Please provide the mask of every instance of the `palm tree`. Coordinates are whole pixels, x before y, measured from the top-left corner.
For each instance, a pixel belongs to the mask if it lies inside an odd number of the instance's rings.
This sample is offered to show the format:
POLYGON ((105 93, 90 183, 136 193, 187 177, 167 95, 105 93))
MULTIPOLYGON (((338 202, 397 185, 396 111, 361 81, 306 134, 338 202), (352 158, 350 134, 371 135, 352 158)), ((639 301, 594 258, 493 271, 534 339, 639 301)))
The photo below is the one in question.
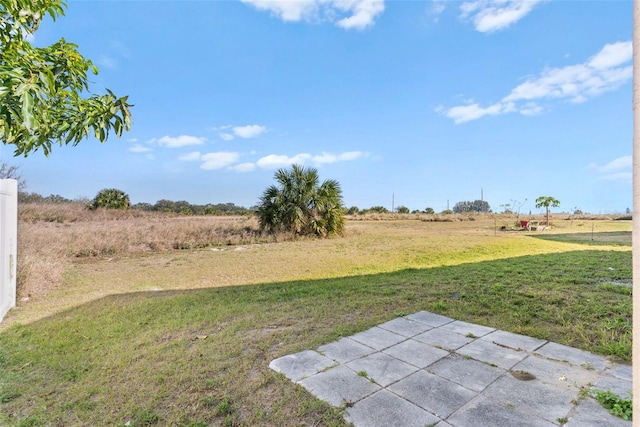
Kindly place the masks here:
POLYGON ((97 193, 97 194, 87 207, 93 210, 98 208, 117 209, 127 210, 130 206, 130 200, 128 195, 120 189, 103 189, 97 193))
POLYGON ((267 188, 261 197, 257 212, 261 229, 272 233, 283 232, 289 232, 299 235, 315 235, 323 237, 334 234, 344 234, 345 221, 340 184, 334 180, 326 180, 320 184, 317 169, 294 164, 290 170, 280 169, 274 175, 278 185, 273 185, 267 188))
POLYGON ((550 227, 549 212, 549 207, 557 207, 560 205, 560 201, 550 196, 541 196, 536 199, 536 208, 545 207, 546 209, 546 225, 550 227))

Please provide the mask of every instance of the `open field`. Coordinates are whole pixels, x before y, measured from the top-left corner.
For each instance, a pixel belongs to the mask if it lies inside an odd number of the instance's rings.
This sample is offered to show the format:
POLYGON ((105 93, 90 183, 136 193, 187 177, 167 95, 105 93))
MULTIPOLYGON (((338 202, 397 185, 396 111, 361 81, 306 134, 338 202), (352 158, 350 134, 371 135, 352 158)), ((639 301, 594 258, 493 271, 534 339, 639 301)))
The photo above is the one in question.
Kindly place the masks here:
MULTIPOLYGON (((251 233, 251 224, 243 223, 232 236, 245 234, 241 241, 185 246, 164 245, 139 251, 128 250, 116 239, 109 244, 114 250, 77 256, 71 249, 60 264, 60 283, 31 287, 30 297, 0 323, 0 425, 229 425, 344 425, 339 413, 268 369, 270 359, 319 345, 404 314, 425 309, 463 320, 551 340, 628 361, 631 356, 631 276, 630 221, 557 221, 553 232, 496 232, 504 218, 478 217, 474 221, 436 222, 402 219, 391 221, 349 221, 345 238, 272 242, 251 233)), ((162 221, 199 221, 202 228, 212 227, 210 218, 157 218, 157 222, 123 218, 96 221, 94 232, 108 240, 119 231, 134 248, 151 237, 162 221)), ((48 223, 49 233, 40 242, 39 252, 79 234, 88 221, 48 223)), ((21 234, 29 239, 42 233, 42 221, 21 224, 21 234)))

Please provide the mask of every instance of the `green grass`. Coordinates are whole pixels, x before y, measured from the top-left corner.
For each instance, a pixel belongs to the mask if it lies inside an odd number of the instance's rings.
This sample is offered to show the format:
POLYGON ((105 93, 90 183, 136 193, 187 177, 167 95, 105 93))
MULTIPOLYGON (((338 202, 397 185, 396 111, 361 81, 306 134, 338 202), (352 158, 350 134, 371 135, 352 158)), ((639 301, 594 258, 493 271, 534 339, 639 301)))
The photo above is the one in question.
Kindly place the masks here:
POLYGON ((551 241, 574 243, 578 243, 590 245, 606 245, 631 246, 631 231, 625 231, 597 232, 593 233, 586 231, 579 233, 570 233, 538 235, 534 237, 551 241))
MULTIPOLYGON (((301 271, 302 279, 242 286, 158 291, 124 292, 95 299, 27 323, 15 322, 0 334, 0 424, 10 426, 87 425, 270 426, 324 425, 344 426, 341 412, 313 398, 310 394, 267 367, 271 359, 319 346, 393 318, 425 309, 459 319, 562 343, 628 361, 631 357, 631 296, 616 283, 631 279, 631 248, 616 246, 594 247, 564 242, 548 242, 523 236, 499 242, 487 232, 481 240, 467 235, 456 252, 455 243, 446 241, 443 250, 451 254, 448 260, 434 251, 435 260, 426 259, 425 252, 411 254, 412 245, 427 244, 408 232, 403 245, 390 244, 398 253, 388 255, 404 268, 393 269, 390 263, 355 275, 349 262, 342 267, 352 273, 312 279, 301 271), (532 249, 536 254, 513 256, 532 249)), ((160 269, 166 281, 179 280, 174 269, 184 275, 181 265, 193 270, 201 254, 184 254, 160 269)), ((374 237, 365 233, 348 238, 318 243, 318 248, 343 246, 346 253, 374 237)), ((323 256, 312 251, 313 242, 290 243, 278 247, 309 248, 304 255, 323 256)), ((103 278, 96 282, 108 287, 107 276, 100 276, 106 265, 98 263, 94 274, 103 278)), ((261 262, 257 253, 252 258, 245 252, 234 257, 261 262)), ((372 257, 383 259, 381 246, 373 246, 372 257)), ((88 281, 88 269, 71 279, 88 281)), ((114 281, 123 280, 114 273, 123 264, 113 266, 114 281)), ((132 275, 132 282, 144 281, 143 275, 132 275)), ((208 264, 213 275, 221 264, 208 264)), ((317 257, 310 265, 326 263, 317 257)), ((62 299, 72 295, 59 290, 62 299)))

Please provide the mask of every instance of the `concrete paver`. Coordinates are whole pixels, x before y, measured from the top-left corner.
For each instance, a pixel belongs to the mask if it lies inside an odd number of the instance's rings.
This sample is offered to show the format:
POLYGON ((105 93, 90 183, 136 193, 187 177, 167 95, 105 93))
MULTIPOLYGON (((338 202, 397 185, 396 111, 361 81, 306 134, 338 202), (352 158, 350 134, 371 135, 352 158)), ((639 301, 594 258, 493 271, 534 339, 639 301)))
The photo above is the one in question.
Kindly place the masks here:
POLYGON ((355 359, 374 353, 376 350, 371 347, 365 345, 348 338, 343 338, 338 341, 319 347, 318 351, 322 353, 326 356, 340 363, 346 363, 355 359))
POLYGON ((518 351, 522 350, 533 351, 543 346, 547 342, 540 339, 517 334, 505 331, 496 330, 482 337, 483 340, 492 342, 518 351))
POLYGON ((393 426, 398 427, 436 425, 440 427, 487 426, 505 427, 592 426, 630 427, 632 423, 613 416, 596 401, 581 394, 581 388, 609 390, 626 398, 632 387, 632 370, 630 366, 613 363, 604 357, 555 343, 469 323, 423 311, 384 323, 368 330, 318 348, 282 357, 269 363, 272 369, 283 374, 329 404, 344 409, 345 418, 357 427, 393 426))
POLYGON ((504 370, 476 360, 470 359, 453 353, 428 367, 427 371, 475 391, 480 392, 504 374, 504 370))
POLYGON ((420 368, 427 367, 440 359, 449 355, 449 352, 414 340, 408 340, 383 350, 384 353, 420 368))
POLYGON ((461 321, 453 321, 453 322, 443 325, 442 328, 444 330, 455 332, 468 337, 473 338, 481 337, 494 331, 496 329, 461 321))
POLYGON ((405 377, 418 370, 418 368, 386 354, 382 353, 376 353, 350 362, 346 366, 356 372, 385 387, 405 377))
POLYGON ((415 427, 421 427, 438 423, 440 419, 427 411, 392 393, 382 390, 357 403, 347 412, 346 419, 351 422, 357 427, 387 427, 392 426, 415 427))
POLYGON ((411 337, 417 335, 426 331, 433 327, 424 323, 416 321, 401 317, 382 324, 377 326, 379 327, 406 337, 411 337))
POLYGON ((455 350, 473 341, 475 339, 438 328, 436 329, 432 329, 416 336, 412 339, 425 343, 433 345, 433 346, 447 350, 455 350))
POLYGON ((392 392, 427 410, 442 419, 446 419, 451 414, 474 398, 478 393, 422 370, 421 370, 399 381, 388 388, 392 392))
POLYGON ((350 337, 354 340, 378 350, 384 349, 407 339, 405 336, 377 327, 375 327, 350 337))
POLYGON ((525 381, 519 380, 510 375, 504 375, 484 390, 483 395, 493 400, 501 402, 515 409, 525 413, 530 413, 535 415, 550 422, 554 422, 565 417, 571 411, 576 394, 565 389, 557 388, 552 386, 535 380, 525 381))
POLYGON ((606 359, 602 356, 597 355, 578 349, 555 343, 550 342, 536 350, 536 353, 545 356, 545 357, 568 362, 575 365, 579 365, 589 369, 603 370, 606 365, 606 359))
POLYGON ((527 353, 523 351, 518 351, 483 340, 476 340, 458 349, 458 353, 476 360, 500 367, 504 369, 509 369, 522 360, 527 356, 527 353))
POLYGON ((334 406, 340 406, 347 405, 360 400, 376 391, 382 388, 365 378, 354 374, 352 370, 344 366, 340 366, 333 369, 321 372, 316 375, 301 380, 300 384, 315 395, 334 406))

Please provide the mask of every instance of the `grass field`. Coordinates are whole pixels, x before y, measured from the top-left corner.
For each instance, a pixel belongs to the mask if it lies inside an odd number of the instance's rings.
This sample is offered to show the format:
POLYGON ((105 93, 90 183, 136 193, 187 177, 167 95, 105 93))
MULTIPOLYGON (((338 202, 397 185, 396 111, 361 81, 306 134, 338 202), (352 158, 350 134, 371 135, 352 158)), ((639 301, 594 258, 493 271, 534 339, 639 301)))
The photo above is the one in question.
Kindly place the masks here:
MULTIPOLYGON (((349 221, 345 238, 262 243, 255 236, 243 244, 199 245, 193 249, 106 253, 75 258, 63 264, 62 283, 53 287, 32 287, 32 294, 0 324, 0 424, 20 426, 167 425, 192 426, 255 426, 344 425, 340 411, 327 406, 267 367, 272 359, 338 339, 392 318, 425 309, 455 318, 554 341, 627 361, 631 359, 631 272, 630 221, 557 221, 554 231, 528 233, 496 231, 502 219, 478 218, 474 221, 434 222, 411 220, 377 221, 349 221)), ((74 233, 74 223, 62 222, 59 233, 74 233)))

